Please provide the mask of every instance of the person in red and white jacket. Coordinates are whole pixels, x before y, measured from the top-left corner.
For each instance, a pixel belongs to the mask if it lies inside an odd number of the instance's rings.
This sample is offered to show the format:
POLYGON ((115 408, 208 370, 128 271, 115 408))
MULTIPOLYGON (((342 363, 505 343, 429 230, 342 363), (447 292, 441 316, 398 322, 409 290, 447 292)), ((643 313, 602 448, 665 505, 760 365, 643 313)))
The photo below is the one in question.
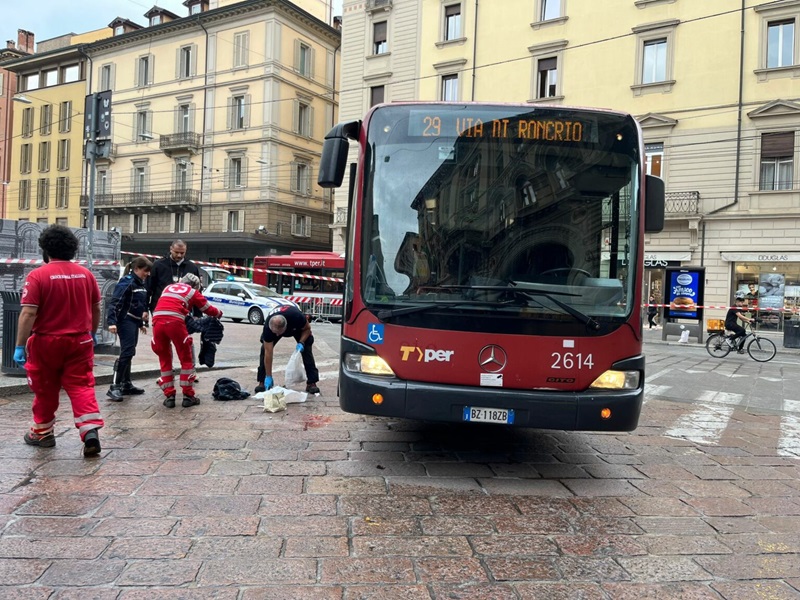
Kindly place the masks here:
POLYGON ((161 375, 158 382, 165 395, 164 406, 174 409, 176 393, 172 361, 172 345, 174 345, 181 366, 179 381, 183 396, 182 407, 189 407, 201 403, 194 394, 193 383, 196 378, 192 356, 192 338, 186 328, 185 319, 194 307, 208 315, 218 318, 222 318, 222 311, 211 305, 200 292, 201 283, 197 276, 191 273, 183 276, 179 282, 167 286, 159 298, 151 317, 153 336, 151 344, 153 350, 159 358, 161 375))

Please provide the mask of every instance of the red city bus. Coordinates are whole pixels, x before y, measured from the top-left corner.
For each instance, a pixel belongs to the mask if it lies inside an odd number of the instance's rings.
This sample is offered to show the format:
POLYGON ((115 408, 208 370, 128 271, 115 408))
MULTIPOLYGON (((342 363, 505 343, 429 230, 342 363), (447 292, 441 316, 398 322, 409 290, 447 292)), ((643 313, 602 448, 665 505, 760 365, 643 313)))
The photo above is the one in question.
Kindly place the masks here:
POLYGON ((343 283, 345 258, 337 253, 321 251, 294 251, 287 255, 255 256, 254 262, 253 282, 273 289, 282 295, 314 298, 341 299, 343 294, 343 283), (259 269, 283 272, 283 274, 258 272, 259 269), (321 280, 317 277, 336 279, 340 281, 321 280), (299 277, 292 274, 305 275, 309 277, 299 277))
POLYGON ((486 422, 528 427, 573 430, 630 431, 637 426, 644 393, 641 314, 644 234, 664 228, 664 188, 662 180, 645 174, 641 130, 632 115, 606 110, 479 103, 394 103, 373 107, 363 120, 338 124, 325 137, 318 182, 323 187, 340 187, 346 170, 349 140, 358 141, 358 163, 350 166, 349 216, 339 392, 341 409, 354 413, 447 422, 486 422))

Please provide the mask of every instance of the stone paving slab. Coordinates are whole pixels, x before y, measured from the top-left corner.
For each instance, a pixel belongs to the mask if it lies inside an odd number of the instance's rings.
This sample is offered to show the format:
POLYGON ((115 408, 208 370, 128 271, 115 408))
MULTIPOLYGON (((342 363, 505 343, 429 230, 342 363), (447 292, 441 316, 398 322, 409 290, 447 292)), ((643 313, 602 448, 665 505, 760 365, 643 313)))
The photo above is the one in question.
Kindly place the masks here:
MULTIPOLYGON (((278 413, 265 413, 257 401, 215 402, 209 399, 214 374, 200 378, 201 406, 164 409, 148 377, 141 379, 152 391, 119 404, 104 402, 103 453, 95 460, 82 459, 77 434, 62 413, 54 449, 27 448, 21 440, 29 415, 30 394, 0 397, 0 568, 0 598, 187 598, 291 600, 613 598, 701 599, 800 598, 800 456, 780 443, 787 414, 759 414, 732 406, 728 430, 712 441, 666 436, 675 423, 692 415, 695 405, 647 398, 639 430, 629 434, 595 434, 438 425, 344 414, 338 407, 335 376, 321 381, 322 395, 278 413)), ((252 380, 253 367, 232 367, 224 373, 240 381, 252 380)))

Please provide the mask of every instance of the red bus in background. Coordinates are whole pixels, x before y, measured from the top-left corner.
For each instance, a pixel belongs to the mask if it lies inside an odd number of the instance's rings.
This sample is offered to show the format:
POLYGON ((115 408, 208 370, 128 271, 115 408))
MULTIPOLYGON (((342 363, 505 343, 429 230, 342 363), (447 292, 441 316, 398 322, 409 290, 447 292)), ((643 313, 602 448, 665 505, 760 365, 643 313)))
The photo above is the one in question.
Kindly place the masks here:
POLYGON ((253 282, 268 287, 285 296, 334 299, 341 300, 344 287, 343 281, 345 258, 337 253, 321 251, 295 251, 287 255, 255 256, 253 266, 253 282), (259 272, 259 269, 284 272, 280 274, 259 272), (317 277, 335 278, 341 281, 328 281, 317 277), (297 276, 293 274, 310 276, 308 277, 297 276))
POLYGON ((569 430, 628 431, 636 428, 644 396, 645 360, 642 351, 642 292, 644 233, 661 231, 664 219, 664 186, 662 180, 645 174, 642 132, 632 115, 612 111, 551 106, 423 102, 376 105, 362 120, 338 124, 325 137, 318 179, 321 188, 340 187, 347 167, 350 139, 358 145, 358 163, 350 166, 347 254, 339 384, 340 407, 347 412, 424 420, 569 430))

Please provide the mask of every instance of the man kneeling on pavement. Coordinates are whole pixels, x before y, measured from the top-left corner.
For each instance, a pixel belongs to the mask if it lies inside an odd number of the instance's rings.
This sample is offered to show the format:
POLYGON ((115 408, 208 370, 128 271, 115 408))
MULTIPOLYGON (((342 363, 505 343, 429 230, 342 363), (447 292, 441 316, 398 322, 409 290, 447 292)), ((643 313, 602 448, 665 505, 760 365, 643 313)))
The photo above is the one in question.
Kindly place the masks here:
POLYGON ((159 358, 161 375, 158 382, 165 396, 164 407, 174 408, 176 393, 172 361, 172 344, 175 347, 181 365, 179 380, 183 396, 182 407, 188 407, 199 404, 200 400, 196 398, 193 383, 196 379, 192 354, 192 338, 187 329, 185 318, 194 307, 202 312, 216 318, 222 318, 222 311, 211 305, 200 292, 201 283, 196 275, 190 273, 183 276, 179 282, 167 286, 158 300, 152 316, 153 331, 152 348, 159 358))
POLYGON ((274 347, 278 340, 284 337, 292 337, 297 341, 296 350, 300 351, 307 379, 306 393, 316 394, 320 392, 317 384, 319 380, 319 373, 315 363, 312 349, 314 341, 310 324, 307 318, 298 308, 288 305, 282 305, 270 312, 265 322, 260 340, 261 344, 260 359, 257 376, 258 384, 255 388, 256 393, 271 389, 274 385, 274 380, 272 374, 274 347))

